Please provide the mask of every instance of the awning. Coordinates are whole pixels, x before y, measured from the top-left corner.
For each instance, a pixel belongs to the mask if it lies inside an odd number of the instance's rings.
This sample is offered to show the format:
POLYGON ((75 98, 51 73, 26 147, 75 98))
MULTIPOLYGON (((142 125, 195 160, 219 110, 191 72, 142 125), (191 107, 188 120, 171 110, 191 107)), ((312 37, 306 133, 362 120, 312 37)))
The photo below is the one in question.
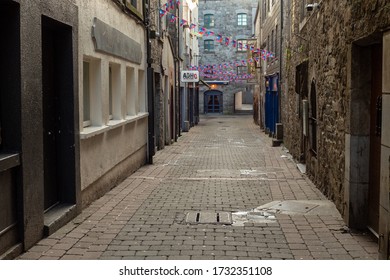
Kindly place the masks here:
POLYGON ((212 80, 207 80, 209 81, 205 81, 206 83, 211 84, 224 85, 228 85, 229 83, 229 81, 212 80))
POLYGON ((210 89, 212 87, 210 85, 201 79, 199 79, 199 82, 206 86, 210 89))

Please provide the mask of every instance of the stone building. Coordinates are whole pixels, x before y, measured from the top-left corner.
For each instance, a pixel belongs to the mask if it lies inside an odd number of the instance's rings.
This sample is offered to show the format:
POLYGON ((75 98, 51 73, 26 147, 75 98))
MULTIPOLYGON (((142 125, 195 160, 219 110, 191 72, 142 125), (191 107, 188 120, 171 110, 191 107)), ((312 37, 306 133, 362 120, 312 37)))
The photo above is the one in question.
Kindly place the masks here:
POLYGON ((387 0, 337 1, 304 1, 292 0, 289 9, 291 27, 284 34, 286 40, 284 81, 282 100, 282 119, 284 126, 284 143, 294 157, 306 166, 307 173, 323 192, 335 202, 350 228, 369 229, 378 239, 379 257, 389 259, 389 202, 390 185, 389 181, 390 159, 390 126, 388 122, 390 118, 390 55, 390 4, 387 0))
MULTIPOLYGON (((265 131, 272 136, 280 135, 282 128, 280 122, 280 107, 281 93, 280 83, 282 71, 283 46, 282 31, 284 20, 284 5, 282 6, 283 1, 279 0, 274 1, 268 0, 261 0, 258 5, 256 25, 257 29, 256 37, 258 46, 262 49, 271 53, 273 55, 260 60, 259 75, 258 79, 259 90, 256 94, 256 99, 258 103, 258 118, 256 120, 265 131)), ((282 138, 280 136, 276 138, 282 138)))
POLYGON ((199 3, 199 28, 204 28, 210 32, 205 32, 199 40, 199 48, 200 56, 199 63, 204 75, 203 79, 211 88, 204 86, 200 86, 199 103, 200 113, 223 113, 230 114, 238 110, 237 105, 244 103, 253 104, 253 95, 255 79, 231 80, 232 75, 240 76, 249 75, 249 66, 241 61, 248 61, 248 52, 246 46, 249 45, 254 46, 256 41, 254 37, 254 20, 258 1, 254 0, 245 0, 241 1, 227 0, 201 0, 199 3), (242 99, 242 102, 235 102, 242 99))
POLYGON ((81 209, 79 102, 78 95, 78 49, 79 43, 78 30, 78 8, 73 1, 51 1, 4 0, 0 2, 0 28, 4 37, 0 45, 0 259, 13 257, 28 249, 58 226, 67 222, 78 214, 81 209))
POLYGON ((161 17, 160 10, 166 10, 167 1, 157 0, 150 0, 150 4, 151 10, 150 15, 150 32, 151 54, 151 67, 153 70, 154 110, 155 144, 158 150, 163 149, 166 145, 170 145, 172 141, 177 140, 178 134, 178 128, 176 125, 178 99, 177 98, 177 90, 176 83, 177 79, 176 70, 178 67, 178 50, 175 48, 174 43, 178 30, 175 25, 171 27, 173 32, 168 32, 170 21, 170 16, 178 14, 179 9, 179 5, 175 5, 167 11, 165 15, 161 17))

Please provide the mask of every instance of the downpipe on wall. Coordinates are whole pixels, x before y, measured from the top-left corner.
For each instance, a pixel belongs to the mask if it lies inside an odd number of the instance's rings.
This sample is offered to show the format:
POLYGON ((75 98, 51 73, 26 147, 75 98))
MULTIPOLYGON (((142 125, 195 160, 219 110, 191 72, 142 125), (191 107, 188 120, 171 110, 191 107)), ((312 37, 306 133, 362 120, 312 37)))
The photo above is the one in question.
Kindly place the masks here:
POLYGON ((146 4, 145 11, 146 40, 147 54, 147 94, 148 114, 149 112, 148 119, 148 140, 147 147, 148 145, 147 152, 147 163, 153 164, 153 157, 155 154, 155 136, 154 113, 155 115, 154 108, 154 94, 155 90, 154 75, 154 71, 152 67, 151 49, 150 22, 150 0, 148 0, 146 4))

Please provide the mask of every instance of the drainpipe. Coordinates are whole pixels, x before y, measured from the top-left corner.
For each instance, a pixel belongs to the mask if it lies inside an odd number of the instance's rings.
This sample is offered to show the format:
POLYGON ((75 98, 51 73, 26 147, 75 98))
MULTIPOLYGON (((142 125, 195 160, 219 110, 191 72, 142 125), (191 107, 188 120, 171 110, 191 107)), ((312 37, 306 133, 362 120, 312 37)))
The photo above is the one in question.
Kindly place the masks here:
POLYGON ((148 120, 148 142, 147 157, 147 161, 149 164, 153 164, 153 157, 155 154, 155 142, 154 119, 154 93, 155 89, 154 76, 154 71, 152 67, 151 47, 150 24, 150 0, 147 0, 147 7, 145 7, 145 17, 146 35, 147 57, 147 91, 148 113, 149 113, 148 120))
MULTIPOLYGON (((181 134, 181 129, 182 125, 181 124, 183 116, 182 117, 181 107, 181 103, 182 101, 180 89, 181 89, 180 84, 180 62, 181 58, 180 47, 180 24, 178 20, 177 22, 177 73, 176 71, 177 77, 177 93, 178 103, 177 112, 178 112, 177 129, 178 135, 180 138, 181 134)), ((179 6, 177 6, 177 15, 180 19, 180 13, 179 6)))
POLYGON ((281 19, 280 38, 279 57, 279 90, 278 88, 279 96, 279 100, 278 104, 279 108, 278 112, 279 116, 278 115, 279 123, 282 123, 281 104, 281 95, 282 83, 283 77, 282 79, 283 69, 283 43, 283 39, 284 19, 284 2, 285 1, 281 0, 281 13, 280 17, 281 19))

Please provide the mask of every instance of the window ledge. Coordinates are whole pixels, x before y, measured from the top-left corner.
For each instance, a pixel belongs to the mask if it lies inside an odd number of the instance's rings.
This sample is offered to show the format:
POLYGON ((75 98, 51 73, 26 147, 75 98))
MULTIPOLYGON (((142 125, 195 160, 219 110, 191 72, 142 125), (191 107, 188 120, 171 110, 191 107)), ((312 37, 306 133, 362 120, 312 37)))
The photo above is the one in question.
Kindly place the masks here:
POLYGON ((0 153, 0 172, 10 169, 19 165, 20 165, 20 157, 18 153, 12 154, 4 153, 0 153))
POLYGON ((84 127, 83 131, 80 134, 80 138, 83 139, 87 139, 103 133, 109 130, 109 126, 104 125, 102 126, 94 126, 84 127))
POLYGON ((85 127, 81 133, 80 134, 80 139, 87 139, 103 133, 110 130, 120 127, 126 124, 131 123, 149 116, 149 113, 145 112, 143 113, 139 113, 138 115, 134 116, 126 116, 126 118, 121 120, 110 120, 107 125, 99 126, 93 126, 85 127))
POLYGON ((130 123, 149 116, 149 113, 148 112, 145 112, 141 113, 137 114, 139 115, 131 116, 126 116, 126 120, 125 118, 126 123, 130 123))

